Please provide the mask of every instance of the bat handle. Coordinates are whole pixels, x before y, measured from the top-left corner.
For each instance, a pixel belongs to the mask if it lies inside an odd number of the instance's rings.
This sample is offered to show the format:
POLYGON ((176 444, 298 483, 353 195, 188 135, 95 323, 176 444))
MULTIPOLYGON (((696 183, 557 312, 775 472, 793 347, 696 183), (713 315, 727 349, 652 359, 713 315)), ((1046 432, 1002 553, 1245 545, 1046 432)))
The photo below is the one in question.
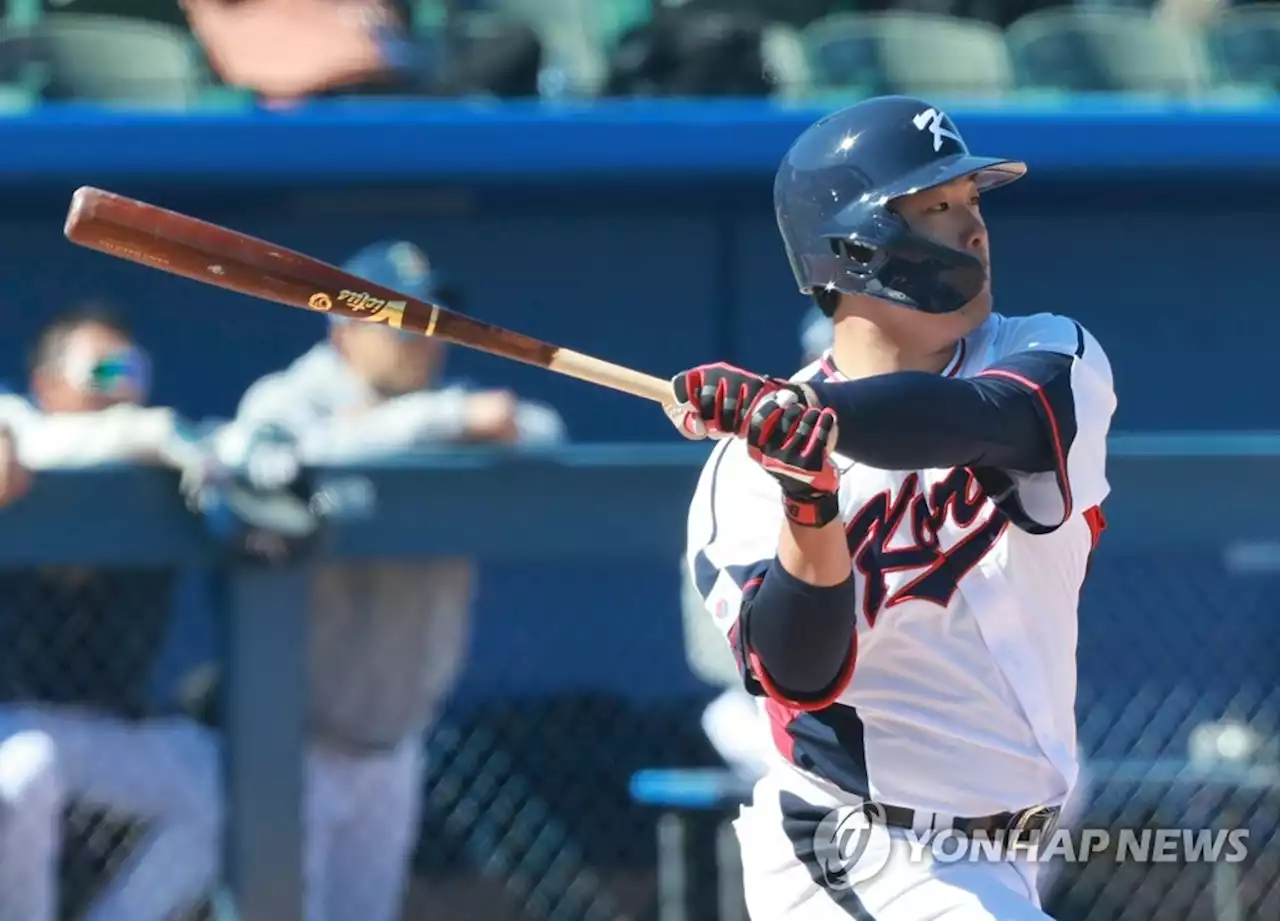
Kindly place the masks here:
POLYGON ((656 402, 665 406, 674 404, 674 395, 669 381, 646 374, 565 348, 559 348, 549 364, 549 370, 656 402))

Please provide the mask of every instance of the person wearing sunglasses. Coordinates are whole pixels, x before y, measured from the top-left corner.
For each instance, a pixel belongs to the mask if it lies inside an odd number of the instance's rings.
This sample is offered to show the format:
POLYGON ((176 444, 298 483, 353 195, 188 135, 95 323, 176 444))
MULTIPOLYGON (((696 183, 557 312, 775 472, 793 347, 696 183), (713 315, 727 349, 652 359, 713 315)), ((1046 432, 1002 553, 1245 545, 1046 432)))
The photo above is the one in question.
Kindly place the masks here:
POLYGON ((149 395, 150 381, 150 362, 146 353, 130 340, 127 331, 100 316, 95 319, 79 315, 70 323, 62 322, 46 334, 37 350, 32 385, 39 405, 47 412, 99 412, 121 404, 144 405, 149 395))
POLYGON ((109 306, 100 302, 85 302, 52 317, 38 334, 29 352, 29 394, 0 396, 0 425, 8 428, 16 442, 22 463, 30 469, 80 467, 119 462, 174 463, 188 439, 188 426, 171 407, 148 406, 152 376, 149 356, 135 341, 126 321, 109 306))
MULTIPOLYGON (((106 880, 82 916, 89 921, 162 921, 196 903, 216 879, 217 861, 207 856, 218 836, 216 813, 205 807, 218 782, 214 746, 194 720, 156 705, 150 684, 170 627, 177 573, 163 568, 47 568, 0 571, 0 699, 0 919, 53 921, 64 908, 56 884, 65 830, 83 828, 83 817, 110 815, 138 822, 142 836, 123 865, 106 880), (67 806, 81 819, 63 826, 67 806)), ((0 395, 0 423, 22 469, 39 479, 41 470, 118 462, 169 464, 182 455, 186 426, 170 408, 149 406, 150 362, 123 320, 102 304, 88 304, 51 318, 31 346, 29 396, 0 395)))

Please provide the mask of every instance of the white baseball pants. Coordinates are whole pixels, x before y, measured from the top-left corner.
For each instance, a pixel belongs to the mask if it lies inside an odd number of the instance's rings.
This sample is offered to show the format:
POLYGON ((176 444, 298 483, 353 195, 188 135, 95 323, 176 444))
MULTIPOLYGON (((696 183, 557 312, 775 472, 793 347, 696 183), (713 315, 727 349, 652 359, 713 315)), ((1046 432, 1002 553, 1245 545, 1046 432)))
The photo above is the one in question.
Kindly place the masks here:
MULTIPOLYGON (((185 718, 131 722, 62 707, 25 706, 0 708, 0 921, 55 921, 57 905, 57 869, 63 808, 70 799, 148 823, 149 831, 89 911, 84 921, 165 921, 191 907, 216 887, 220 878, 223 812, 221 752, 218 735, 185 718)), ((306 768, 305 832, 308 921, 394 921, 399 915, 420 815, 425 755, 421 739, 413 738, 387 754, 353 756, 317 746, 309 752, 306 768)))
POLYGON ((54 921, 57 915, 57 885, 58 835, 62 816, 63 796, 53 741, 41 732, 28 731, 0 737, 0 921, 54 921))
POLYGON ((198 902, 216 883, 219 865, 220 819, 218 807, 221 767, 213 739, 196 723, 181 717, 133 722, 66 707, 31 705, 0 708, 0 796, 3 800, 0 828, 0 921, 53 921, 62 809, 70 799, 148 824, 148 831, 87 914, 85 921, 164 921, 198 902))
POLYGON ((355 756, 316 746, 310 752, 307 765, 306 832, 307 921, 395 921, 399 918, 408 875, 408 867, 419 824, 424 776, 425 753, 422 740, 415 736, 387 754, 355 756))
POLYGON ((757 784, 754 804, 744 807, 734 825, 740 846, 746 907, 752 921, 1015 921, 1045 921, 1050 917, 1041 910, 1033 862, 1017 857, 977 861, 937 859, 928 847, 920 848, 909 832, 882 828, 850 864, 835 868, 822 862, 831 856, 815 846, 816 823, 784 815, 780 791, 768 776, 757 784))

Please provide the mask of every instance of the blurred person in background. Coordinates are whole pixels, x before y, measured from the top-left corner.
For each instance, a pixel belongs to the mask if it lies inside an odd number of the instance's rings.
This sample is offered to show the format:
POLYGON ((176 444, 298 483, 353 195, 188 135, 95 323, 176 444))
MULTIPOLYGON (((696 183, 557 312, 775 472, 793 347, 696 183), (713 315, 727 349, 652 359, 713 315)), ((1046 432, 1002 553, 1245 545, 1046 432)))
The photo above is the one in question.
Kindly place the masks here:
MULTIPOLYGON (((87 921, 161 921, 198 900, 213 879, 216 865, 207 859, 210 843, 217 841, 216 813, 205 806, 214 776, 200 770, 208 763, 209 745, 191 719, 156 710, 148 684, 170 622, 176 573, 164 568, 102 569, 50 567, 0 573, 6 608, 0 626, 0 768, 0 918, 4 921, 53 921, 58 908, 55 893, 64 808, 71 804, 145 824, 142 838, 87 911, 87 921)), ((30 399, 0 395, 6 491, 46 469, 117 462, 164 463, 176 455, 180 424, 171 409, 147 407, 150 362, 120 318, 104 306, 90 304, 53 318, 38 336, 30 360, 30 399)))
MULTIPOLYGON (((468 648, 475 568, 467 558, 327 564, 318 572, 310 621, 310 748, 307 761, 305 817, 308 921, 393 921, 400 913, 417 826, 424 780, 425 738, 461 670, 468 648)), ((265 376, 246 392, 234 420, 219 437, 221 455, 235 464, 244 444, 265 426, 287 431, 304 464, 334 464, 443 444, 527 445, 560 442, 566 433, 557 412, 501 389, 481 390, 442 381, 445 345, 439 340, 373 324, 330 318, 329 336, 284 370, 265 376)), ((388 241, 366 247, 345 268, 375 284, 456 307, 461 294, 439 282, 424 253, 410 242, 388 241)))
POLYGON ((226 84, 253 92, 266 106, 279 107, 321 97, 366 96, 450 96, 482 94, 507 98, 536 96, 544 49, 536 32, 525 23, 514 21, 491 22, 479 35, 463 34, 451 27, 429 36, 413 31, 409 4, 384 0, 181 0, 192 32, 204 51, 210 66, 226 84))

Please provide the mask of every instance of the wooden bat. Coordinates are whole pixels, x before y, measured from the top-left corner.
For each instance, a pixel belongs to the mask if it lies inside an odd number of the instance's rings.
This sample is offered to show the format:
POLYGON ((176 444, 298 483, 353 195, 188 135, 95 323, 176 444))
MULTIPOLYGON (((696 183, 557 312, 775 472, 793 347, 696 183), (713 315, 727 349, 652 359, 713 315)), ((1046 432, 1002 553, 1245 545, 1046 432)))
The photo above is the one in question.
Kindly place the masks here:
POLYGON ((365 281, 328 263, 224 227, 96 188, 82 187, 73 194, 63 233, 73 243, 149 267, 250 296, 316 312, 336 315, 430 336, 545 369, 667 405, 675 401, 668 381, 493 325, 365 281))

